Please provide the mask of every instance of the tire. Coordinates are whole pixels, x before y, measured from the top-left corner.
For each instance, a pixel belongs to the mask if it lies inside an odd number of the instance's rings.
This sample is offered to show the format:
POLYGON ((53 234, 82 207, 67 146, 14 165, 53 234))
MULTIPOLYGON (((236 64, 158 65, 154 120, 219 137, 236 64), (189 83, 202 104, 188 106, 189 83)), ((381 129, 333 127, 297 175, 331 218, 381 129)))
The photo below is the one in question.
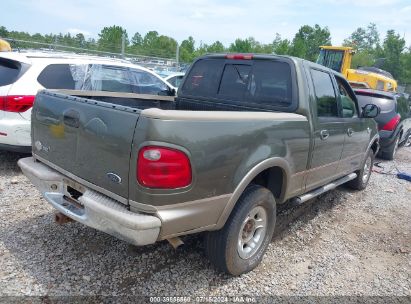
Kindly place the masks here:
POLYGON ((397 135, 397 136, 394 142, 388 147, 386 151, 381 151, 379 156, 381 156, 381 158, 388 160, 393 160, 397 151, 399 145, 400 135, 397 135))
POLYGON ((233 276, 237 276, 250 271, 259 265, 268 246, 272 238, 276 220, 276 203, 273 194, 267 189, 258 185, 250 185, 246 189, 238 201, 224 227, 220 230, 207 233, 205 237, 205 247, 206 253, 209 259, 216 268, 233 276), (255 245, 254 249, 248 245, 255 245), (258 228, 259 224, 263 227, 258 228))
POLYGON ((407 147, 411 146, 411 132, 409 132, 402 143, 399 144, 399 147, 407 147))
POLYGON ((375 157, 373 151, 370 149, 363 163, 362 168, 362 169, 355 172, 356 174, 357 172, 357 177, 354 179, 348 182, 347 185, 353 189, 357 190, 361 190, 365 189, 368 184, 371 175, 375 157))

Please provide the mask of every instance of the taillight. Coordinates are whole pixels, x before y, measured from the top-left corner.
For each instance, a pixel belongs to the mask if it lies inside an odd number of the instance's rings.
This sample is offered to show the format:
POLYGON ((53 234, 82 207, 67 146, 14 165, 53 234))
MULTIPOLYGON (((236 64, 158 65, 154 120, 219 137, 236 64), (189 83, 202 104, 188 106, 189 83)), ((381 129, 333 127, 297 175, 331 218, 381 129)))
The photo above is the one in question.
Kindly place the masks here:
POLYGON ((0 110, 10 112, 24 112, 31 108, 32 107, 34 102, 35 96, 31 95, 13 95, 11 96, 6 96, 0 97, 0 110))
POLYGON ((396 116, 395 116, 387 123, 381 128, 381 130, 392 131, 395 129, 399 122, 401 117, 398 113, 396 116))
POLYGON ((254 57, 253 56, 252 54, 227 54, 226 57, 226 59, 243 60, 250 60, 254 57))
POLYGON ((179 150, 164 147, 154 146, 147 146, 140 149, 137 162, 137 181, 143 186, 149 188, 168 189, 181 188, 190 185, 192 180, 191 166, 188 156, 183 152, 179 150))

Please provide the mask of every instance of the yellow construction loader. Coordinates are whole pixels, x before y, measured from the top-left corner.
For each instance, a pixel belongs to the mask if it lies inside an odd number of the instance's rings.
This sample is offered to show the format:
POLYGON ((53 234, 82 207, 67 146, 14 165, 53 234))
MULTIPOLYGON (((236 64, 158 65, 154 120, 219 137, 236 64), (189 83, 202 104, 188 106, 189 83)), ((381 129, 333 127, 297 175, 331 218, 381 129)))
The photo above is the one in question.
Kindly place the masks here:
POLYGON ((2 39, 0 39, 0 52, 7 51, 11 51, 11 49, 10 44, 6 41, 2 39))
POLYGON ((384 91, 397 91, 397 82, 390 73, 375 67, 360 67, 356 69, 351 69, 351 65, 352 57, 355 53, 354 49, 351 47, 320 46, 320 54, 316 62, 343 74, 352 86, 356 88, 369 88, 384 91))

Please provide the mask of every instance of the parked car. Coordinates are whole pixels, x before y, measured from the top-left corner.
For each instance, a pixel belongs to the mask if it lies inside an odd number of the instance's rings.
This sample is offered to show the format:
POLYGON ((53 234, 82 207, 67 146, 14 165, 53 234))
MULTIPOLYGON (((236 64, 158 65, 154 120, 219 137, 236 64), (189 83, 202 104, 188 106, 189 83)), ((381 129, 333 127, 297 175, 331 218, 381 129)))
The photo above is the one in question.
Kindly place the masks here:
POLYGON ((67 217, 137 245, 151 244, 160 240, 168 240, 174 245, 180 236, 205 231, 206 254, 217 268, 233 275, 239 275, 255 268, 260 262, 272 238, 276 220, 276 206, 291 200, 296 204, 300 204, 343 183, 360 190, 366 187, 370 177, 379 137, 374 117, 378 114, 378 106, 366 104, 360 112, 354 92, 342 75, 323 66, 300 59, 285 56, 229 54, 204 56, 194 62, 179 89, 178 97, 157 105, 147 106, 147 97, 136 98, 127 106, 112 93, 110 101, 41 91, 36 98, 32 125, 33 131, 33 157, 20 159, 18 163, 23 172, 39 189, 47 201, 59 211, 58 218, 64 222, 67 217), (342 98, 346 110, 342 112, 342 98))
POLYGON ((185 74, 186 73, 179 72, 170 75, 164 78, 166 81, 176 88, 178 88, 182 81, 185 74))
POLYGON ((394 159, 397 149, 399 145, 408 145, 411 140, 411 106, 409 101, 401 94, 399 94, 368 89, 354 89, 359 102, 360 108, 367 104, 374 104, 380 107, 381 112, 375 119, 378 124, 378 126, 380 137, 380 147, 379 156, 385 159, 391 160, 394 159))
POLYGON ((8 53, 0 53, 0 149, 25 152, 31 151, 30 125, 31 109, 36 93, 42 89, 63 89, 118 92, 163 95, 174 95, 175 89, 156 74, 140 66, 121 60, 61 53, 32 52, 28 53, 6 52, 8 53))

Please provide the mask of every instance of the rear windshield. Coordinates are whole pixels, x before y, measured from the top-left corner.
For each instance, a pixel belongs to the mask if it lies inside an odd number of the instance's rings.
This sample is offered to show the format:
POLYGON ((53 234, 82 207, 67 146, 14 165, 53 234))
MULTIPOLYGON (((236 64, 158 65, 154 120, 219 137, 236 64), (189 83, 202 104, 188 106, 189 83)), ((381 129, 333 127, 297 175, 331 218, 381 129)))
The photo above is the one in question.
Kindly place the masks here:
POLYGON ((296 108, 292 71, 290 63, 279 60, 227 60, 220 58, 206 58, 196 62, 190 71, 179 93, 180 97, 203 99, 241 106, 245 105, 257 108, 272 110, 278 109, 285 110, 292 110, 296 108))
POLYGON ((22 64, 16 61, 11 60, 2 58, 0 58, 0 86, 4 86, 9 85, 13 83, 21 76, 22 68, 22 64))
POLYGON ((358 98, 358 103, 360 108, 364 107, 367 104, 374 104, 380 107, 382 113, 383 112, 387 112, 392 111, 395 109, 395 105, 396 103, 394 99, 387 96, 379 95, 362 94, 361 92, 356 92, 357 100, 358 98))

